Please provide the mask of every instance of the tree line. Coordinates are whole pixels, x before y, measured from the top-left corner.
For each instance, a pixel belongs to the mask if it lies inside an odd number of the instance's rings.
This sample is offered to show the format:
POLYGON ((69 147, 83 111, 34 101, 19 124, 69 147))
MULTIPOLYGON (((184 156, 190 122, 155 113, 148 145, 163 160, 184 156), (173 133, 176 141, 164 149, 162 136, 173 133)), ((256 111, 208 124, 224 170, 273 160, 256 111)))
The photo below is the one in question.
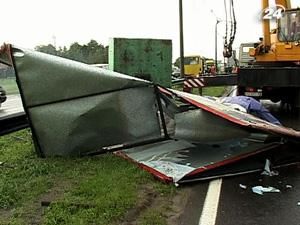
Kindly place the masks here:
POLYGON ((35 47, 35 50, 49 54, 50 54, 78 61, 89 64, 107 64, 108 62, 108 47, 98 43, 97 41, 93 40, 92 39, 89 43, 82 45, 77 42, 71 44, 69 48, 65 47, 67 46, 59 47, 57 50, 52 44, 44 45, 40 45, 35 47))

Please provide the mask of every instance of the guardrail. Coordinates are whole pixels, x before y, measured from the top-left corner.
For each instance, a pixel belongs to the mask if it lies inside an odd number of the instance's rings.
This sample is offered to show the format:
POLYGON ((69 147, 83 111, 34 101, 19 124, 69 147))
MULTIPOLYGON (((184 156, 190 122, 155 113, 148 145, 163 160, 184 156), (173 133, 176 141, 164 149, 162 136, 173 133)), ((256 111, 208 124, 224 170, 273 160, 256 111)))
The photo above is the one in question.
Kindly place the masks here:
POLYGON ((8 117, 0 118, 0 136, 6 134, 13 132, 29 127, 29 126, 25 112, 20 112, 22 113, 13 114, 8 117))
POLYGON ((232 86, 237 85, 237 74, 217 74, 219 75, 209 76, 200 76, 196 78, 191 77, 181 78, 172 81, 173 86, 174 85, 181 84, 187 87, 192 88, 198 88, 216 86, 232 86))

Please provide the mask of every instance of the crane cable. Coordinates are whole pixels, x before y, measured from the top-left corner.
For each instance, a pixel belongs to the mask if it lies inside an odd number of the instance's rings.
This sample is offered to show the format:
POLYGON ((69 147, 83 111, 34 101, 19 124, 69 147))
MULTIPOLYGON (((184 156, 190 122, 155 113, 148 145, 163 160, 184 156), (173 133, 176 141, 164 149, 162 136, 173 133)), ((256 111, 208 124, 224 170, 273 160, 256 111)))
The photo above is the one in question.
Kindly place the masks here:
POLYGON ((226 19, 226 28, 224 44, 223 56, 227 58, 230 58, 232 55, 232 45, 234 41, 236 32, 236 21, 234 7, 233 0, 230 0, 230 11, 229 9, 230 17, 230 24, 231 22, 230 29, 230 33, 229 42, 228 39, 228 24, 227 11, 226 0, 224 0, 225 13, 226 19))
POLYGON ((228 25, 227 10, 227 5, 226 1, 228 0, 224 0, 224 4, 225 14, 225 35, 224 42, 224 46, 227 46, 227 41, 228 37, 227 39, 228 31, 228 25))
POLYGON ((231 47, 233 43, 235 38, 236 30, 236 20, 235 13, 234 9, 233 0, 231 0, 231 14, 233 21, 233 23, 231 27, 232 28, 231 32, 230 43, 231 47))
POLYGON ((233 23, 232 22, 233 20, 233 16, 232 13, 233 15, 232 10, 233 9, 232 6, 234 5, 230 4, 230 37, 234 36, 233 35, 233 23))

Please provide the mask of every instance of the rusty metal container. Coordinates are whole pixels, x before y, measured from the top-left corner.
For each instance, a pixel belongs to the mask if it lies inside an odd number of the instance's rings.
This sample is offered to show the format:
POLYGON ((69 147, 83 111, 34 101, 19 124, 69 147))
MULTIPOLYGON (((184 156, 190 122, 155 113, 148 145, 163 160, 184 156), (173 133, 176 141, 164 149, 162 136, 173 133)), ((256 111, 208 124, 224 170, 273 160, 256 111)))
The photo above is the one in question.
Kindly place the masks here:
POLYGON ((172 60, 172 40, 152 39, 138 39, 116 38, 111 38, 109 46, 109 69, 118 72, 143 79, 148 80, 165 87, 171 87, 172 60))

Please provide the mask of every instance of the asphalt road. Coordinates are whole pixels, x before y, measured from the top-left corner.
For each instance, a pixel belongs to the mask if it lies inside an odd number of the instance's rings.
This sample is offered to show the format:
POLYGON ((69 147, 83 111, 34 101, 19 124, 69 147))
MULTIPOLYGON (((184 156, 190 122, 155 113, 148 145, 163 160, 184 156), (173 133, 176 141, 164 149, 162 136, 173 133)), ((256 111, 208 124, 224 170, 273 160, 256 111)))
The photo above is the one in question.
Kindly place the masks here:
POLYGON ((15 116, 23 113, 24 111, 21 99, 19 95, 9 95, 8 94, 7 99, 4 103, 3 102, 0 108, 0 119, 6 119, 6 118, 15 116))
POLYGON ((228 179, 224 179, 222 187, 217 216, 216 224, 221 225, 235 224, 254 225, 267 225, 265 224, 280 225, 287 224, 292 225, 296 225, 300 224, 300 207, 298 204, 300 201, 300 166, 293 166, 285 168, 279 170, 279 175, 271 177, 258 174, 253 174, 240 177, 235 177, 228 179), (271 186, 280 190, 280 193, 265 193, 264 195, 260 195, 253 193, 251 187, 258 185, 265 186, 271 186), (240 188, 239 184, 247 185, 247 189, 240 188))
MULTIPOLYGON (((254 225, 300 225, 300 164, 296 164, 287 167, 276 169, 280 175, 270 177, 270 176, 261 175, 261 172, 238 176, 227 178, 218 179, 216 185, 216 181, 202 181, 192 185, 192 193, 190 197, 184 213, 180 219, 179 224, 184 225, 254 225), (252 188, 253 186, 274 187, 281 192, 259 194, 253 193, 252 188)), ((299 113, 293 113, 280 109, 279 104, 270 104, 268 101, 263 104, 281 121, 283 125, 291 127, 300 131, 300 118, 299 113)), ((288 147, 298 149, 300 145, 293 145, 288 147)))

